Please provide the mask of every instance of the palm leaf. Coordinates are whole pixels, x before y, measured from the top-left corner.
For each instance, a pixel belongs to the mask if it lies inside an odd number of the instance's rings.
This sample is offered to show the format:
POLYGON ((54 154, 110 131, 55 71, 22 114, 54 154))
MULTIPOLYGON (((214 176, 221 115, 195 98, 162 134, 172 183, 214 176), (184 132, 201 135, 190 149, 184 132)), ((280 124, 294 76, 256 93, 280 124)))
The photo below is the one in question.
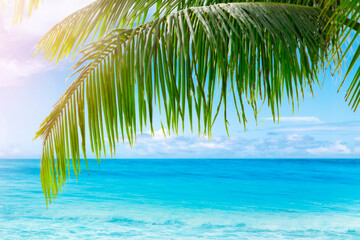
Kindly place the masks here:
MULTIPOLYGON (((344 64, 344 59, 350 55, 348 54, 353 54, 351 61, 347 68, 341 87, 358 61, 360 56, 360 46, 358 42, 358 37, 360 33, 360 4, 358 0, 343 0, 341 1, 329 0, 324 3, 323 14, 330 16, 327 27, 331 37, 339 44, 334 44, 332 52, 333 54, 332 58, 337 70, 344 64), (354 55, 351 49, 355 46, 356 49, 354 55)), ((360 66, 356 72, 347 91, 345 99, 354 110, 355 112, 360 102, 360 66)))
POLYGON ((80 153, 82 149, 86 162, 85 126, 87 121, 91 149, 99 159, 106 151, 105 136, 109 141, 110 153, 115 153, 115 144, 119 138, 133 144, 138 127, 143 128, 148 122, 153 131, 153 118, 156 102, 160 110, 164 109, 167 129, 178 134, 180 123, 183 129, 187 113, 192 128, 193 120, 197 120, 199 131, 211 136, 211 128, 222 106, 224 110, 225 125, 227 128, 227 106, 229 92, 235 105, 239 120, 242 124, 246 123, 245 103, 249 103, 256 118, 258 102, 266 102, 276 117, 285 92, 287 98, 293 105, 307 90, 311 92, 313 85, 318 83, 317 74, 326 59, 329 46, 324 28, 326 22, 320 16, 320 8, 278 3, 230 3, 199 7, 191 7, 154 20, 132 29, 117 29, 82 50, 82 57, 75 66, 77 77, 56 104, 50 115, 45 119, 36 135, 43 138, 43 151, 41 163, 41 181, 47 202, 52 200, 60 191, 70 172, 70 158, 76 177, 80 172, 80 153))
POLYGON ((45 58, 51 61, 56 60, 56 62, 72 53, 76 53, 81 47, 89 38, 96 39, 102 36, 115 28, 122 27, 132 26, 136 20, 140 21, 144 21, 147 15, 149 8, 156 4, 158 0, 143 0, 139 1, 133 0, 120 1, 116 0, 96 0, 85 7, 73 13, 56 25, 46 34, 41 38, 37 45, 35 53, 42 51, 45 58))
MULTIPOLYGON (((69 55, 74 56, 89 39, 99 39, 111 31, 118 28, 131 28, 142 23, 147 19, 152 20, 161 16, 165 16, 175 10, 180 10, 188 7, 205 6, 218 3, 239 2, 253 2, 253 0, 195 0, 191 1, 177 0, 127 0, 123 1, 113 0, 97 0, 87 6, 75 12, 56 25, 46 34, 39 41, 36 48, 36 54, 42 52, 45 58, 50 61, 58 61, 69 55)), ((310 5, 313 1, 305 0, 268 0, 268 2, 277 2, 298 4, 305 5, 310 5)))
POLYGON ((28 17, 32 14, 33 10, 37 8, 39 4, 40 0, 28 0, 30 1, 22 0, 15 0, 15 8, 13 22, 16 23, 21 22, 23 17, 26 10, 27 8, 27 15, 28 17))

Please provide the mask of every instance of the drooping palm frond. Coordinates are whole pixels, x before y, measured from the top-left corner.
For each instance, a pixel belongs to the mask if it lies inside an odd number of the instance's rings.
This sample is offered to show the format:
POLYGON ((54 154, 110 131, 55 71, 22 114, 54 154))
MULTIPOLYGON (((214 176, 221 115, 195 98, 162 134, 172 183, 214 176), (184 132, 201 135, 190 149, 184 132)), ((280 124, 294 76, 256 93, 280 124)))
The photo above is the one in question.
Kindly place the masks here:
POLYGON ((274 3, 230 3, 199 7, 191 7, 154 20, 132 29, 118 29, 111 32, 105 37, 87 46, 82 52, 83 56, 75 66, 78 76, 57 103, 51 113, 42 124, 36 136, 43 138, 43 151, 41 165, 41 180, 46 200, 49 201, 58 194, 70 173, 70 162, 71 158, 76 177, 80 171, 80 147, 86 159, 85 130, 86 115, 91 148, 99 159, 106 151, 104 138, 108 137, 111 154, 115 152, 115 144, 119 137, 133 143, 138 125, 141 129, 149 121, 151 129, 156 102, 160 110, 164 107, 167 128, 177 134, 180 123, 183 128, 187 113, 191 127, 196 117, 199 129, 210 136, 212 126, 222 105, 226 128, 228 93, 235 105, 239 121, 245 124, 246 120, 244 105, 249 103, 257 116, 257 101, 266 102, 276 117, 285 93, 292 105, 307 90, 312 92, 312 86, 317 83, 317 75, 327 57, 328 47, 327 35, 323 28, 327 22, 320 18, 320 9, 313 7, 274 3), (218 98, 216 88, 221 89, 218 98))
POLYGON ((27 17, 28 16, 30 16, 34 9, 35 9, 38 7, 40 0, 13 0, 15 3, 15 11, 13 21, 15 23, 21 22, 23 18, 25 12, 27 12, 27 17), (27 8, 27 11, 26 10, 27 8))
POLYGON ((151 19, 159 17, 161 15, 166 15, 176 9, 180 9, 184 4, 191 5, 189 3, 202 5, 205 0, 188 1, 176 0, 127 0, 123 1, 113 0, 97 0, 92 3, 68 16, 62 21, 53 27, 48 33, 43 36, 37 44, 35 54, 42 52, 45 58, 52 62, 56 58, 56 62, 71 54, 75 55, 81 48, 89 39, 96 40, 100 38, 115 29, 121 28, 134 27, 134 23, 138 25, 145 22, 149 18, 151 19), (152 14, 148 14, 151 8, 155 8, 152 14))
MULTIPOLYGON (((56 25, 46 34, 39 40, 35 53, 42 51, 45 58, 51 61, 56 59, 56 62, 72 53, 76 53, 76 50, 84 44, 89 38, 96 39, 104 35, 115 28, 132 26, 135 21, 144 21, 150 8, 157 4, 157 0, 127 0, 123 1, 113 0, 97 0, 75 12, 56 25)), ((166 2, 171 2, 170 0, 166 2)))
MULTIPOLYGON (((241 2, 252 2, 255 0, 195 0, 191 1, 179 0, 125 0, 121 1, 117 0, 97 0, 87 6, 75 12, 56 25, 46 34, 41 38, 37 45, 35 53, 42 52, 45 58, 51 61, 55 60, 57 62, 63 58, 70 55, 75 55, 81 48, 89 39, 96 40, 115 29, 122 28, 133 28, 134 24, 138 25, 142 23, 146 20, 153 20, 159 17, 167 15, 176 10, 179 11, 185 8, 201 6, 207 6, 218 3, 241 2)), ((305 5, 313 5, 312 1, 308 0, 267 0, 266 2, 272 2, 287 3, 305 5)))
MULTIPOLYGON (((343 0, 339 1, 335 0, 328 0, 324 2, 323 14, 330 16, 327 26, 329 32, 332 36, 336 36, 339 44, 333 46, 333 58, 339 57, 335 62, 336 68, 339 68, 343 64, 344 60, 349 54, 353 54, 351 61, 347 68, 341 87, 348 76, 353 69, 355 65, 359 60, 360 56, 360 46, 358 37, 360 33, 360 2, 357 0, 343 0), (354 55, 351 51, 354 46, 356 49, 354 55)), ((352 79, 345 98, 355 112, 360 102, 360 66, 352 79)))

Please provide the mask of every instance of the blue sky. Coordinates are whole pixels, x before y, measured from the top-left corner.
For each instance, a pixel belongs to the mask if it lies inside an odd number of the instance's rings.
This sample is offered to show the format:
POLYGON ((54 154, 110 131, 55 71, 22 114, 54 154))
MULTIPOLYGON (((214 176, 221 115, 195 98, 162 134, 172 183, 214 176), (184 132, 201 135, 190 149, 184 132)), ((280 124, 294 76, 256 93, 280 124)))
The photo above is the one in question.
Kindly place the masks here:
MULTIPOLYGON (((248 117, 247 132, 237 121, 236 114, 230 109, 229 116, 230 128, 230 139, 226 135, 221 117, 214 126, 213 137, 210 142, 206 137, 199 137, 196 133, 191 134, 188 129, 182 134, 165 138, 160 130, 160 125, 155 126, 157 130, 154 137, 147 132, 137 138, 137 142, 132 149, 128 144, 119 143, 115 157, 121 158, 166 157, 222 157, 243 158, 264 157, 268 158, 283 157, 360 157, 360 111, 354 113, 344 100, 346 87, 337 93, 341 78, 336 76, 332 77, 328 71, 324 76, 324 83, 322 89, 316 87, 314 98, 308 93, 294 114, 288 105, 284 104, 281 109, 281 118, 279 124, 272 123, 270 111, 265 108, 261 111, 259 119, 261 123, 256 125, 253 118, 248 117)), ((74 2, 70 0, 58 1, 47 0, 31 18, 18 26, 11 26, 11 10, 0 10, 0 129, 0 158, 39 158, 41 154, 41 140, 32 141, 36 131, 42 121, 50 112, 52 106, 70 84, 64 81, 72 72, 68 69, 71 65, 70 60, 65 60, 57 66, 44 62, 40 56, 31 59, 36 41, 54 24, 70 13, 88 2, 84 0, 74 2)))

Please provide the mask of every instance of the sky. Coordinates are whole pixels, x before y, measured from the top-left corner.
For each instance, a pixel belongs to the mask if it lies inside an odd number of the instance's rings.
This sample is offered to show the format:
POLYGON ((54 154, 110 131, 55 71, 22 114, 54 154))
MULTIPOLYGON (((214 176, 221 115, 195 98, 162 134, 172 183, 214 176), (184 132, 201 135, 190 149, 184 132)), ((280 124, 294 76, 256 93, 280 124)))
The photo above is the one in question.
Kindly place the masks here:
MULTIPOLYGON (((238 122, 234 109, 229 109, 229 129, 230 137, 227 137, 223 122, 220 118, 214 126, 212 139, 209 141, 207 137, 200 137, 186 129, 184 134, 177 136, 164 137, 158 123, 156 127, 155 136, 151 136, 148 128, 142 135, 137 137, 137 142, 132 149, 127 143, 118 142, 117 147, 116 158, 235 158, 355 158, 360 156, 360 110, 354 113, 344 100, 346 85, 338 94, 337 91, 342 78, 338 76, 333 77, 329 71, 320 76, 325 79, 322 88, 315 88, 314 98, 309 93, 294 112, 286 103, 281 107, 279 123, 274 123, 269 110, 264 107, 260 113, 258 125, 254 119, 249 116, 246 132, 238 122)), ((12 26, 12 12, 10 8, 0 10, 0 158, 41 158, 42 139, 33 140, 35 133, 43 119, 50 113, 53 105, 71 83, 64 80, 72 73, 69 69, 72 64, 71 60, 65 59, 57 66, 44 61, 40 55, 32 58, 36 42, 55 24, 72 12, 86 5, 90 1, 80 0, 75 1, 69 0, 58 1, 52 0, 46 0, 32 16, 19 25, 12 26)))

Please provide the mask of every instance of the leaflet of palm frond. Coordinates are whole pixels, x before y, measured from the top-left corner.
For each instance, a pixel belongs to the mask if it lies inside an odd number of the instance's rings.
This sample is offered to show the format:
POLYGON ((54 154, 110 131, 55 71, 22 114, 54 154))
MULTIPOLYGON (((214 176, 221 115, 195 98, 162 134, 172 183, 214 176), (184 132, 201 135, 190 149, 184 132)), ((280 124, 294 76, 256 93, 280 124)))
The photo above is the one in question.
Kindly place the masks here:
MULTIPOLYGON (((29 1, 23 0, 14 0, 15 7, 13 8, 15 9, 14 11, 13 24, 21 22, 26 11, 28 17, 32 14, 33 10, 37 8, 40 2, 40 0, 27 0, 29 1)), ((10 0, 9 1, 10 3, 10 0)))
MULTIPOLYGON (((46 34, 41 38, 37 45, 35 54, 42 52, 46 60, 58 62, 66 56, 75 56, 81 48, 87 41, 96 40, 115 29, 122 28, 132 28, 145 22, 145 20, 153 20, 161 16, 165 16, 174 11, 179 11, 184 8, 200 6, 207 6, 212 4, 234 2, 253 2, 253 0, 221 0, 197 0, 193 1, 175 0, 124 0, 120 1, 116 0, 98 0, 75 12, 56 25, 46 34), (150 9, 154 9, 152 12, 150 9)), ((288 3, 306 5, 313 5, 312 1, 306 0, 269 0, 266 2, 273 2, 288 3)))
MULTIPOLYGON (((335 70, 339 69, 344 62, 345 58, 349 56, 349 54, 353 54, 350 63, 347 67, 345 75, 339 88, 339 90, 353 69, 359 61, 360 53, 360 48, 358 40, 358 37, 360 33, 360 4, 358 0, 341 0, 343 1, 327 0, 322 14, 326 14, 330 17, 326 27, 333 39, 336 38, 336 44, 333 44, 333 57, 332 55, 333 62, 336 67, 335 70), (355 53, 352 51, 355 46, 355 53)), ((355 112, 360 102, 360 67, 358 67, 352 79, 345 98, 355 112)))
POLYGON ((303 95, 306 90, 312 92, 313 85, 318 83, 317 74, 327 57, 326 33, 321 29, 326 23, 318 18, 321 11, 317 8, 275 3, 231 3, 189 8, 152 21, 132 29, 117 29, 82 50, 82 57, 74 67, 76 78, 56 104, 50 115, 45 119, 36 135, 43 138, 43 151, 41 165, 41 181, 47 202, 58 194, 70 173, 69 162, 71 158, 76 177, 80 171, 80 144, 86 160, 85 137, 85 118, 87 118, 91 149, 99 159, 106 151, 105 137, 109 142, 110 153, 115 153, 115 145, 119 137, 133 145, 138 125, 141 131, 147 123, 153 131, 153 117, 156 110, 155 103, 165 110, 165 126, 173 132, 178 133, 180 122, 183 128, 185 119, 189 119, 190 125, 197 120, 199 131, 211 136, 211 128, 222 106, 225 125, 227 129, 227 117, 228 93, 230 93, 241 125, 246 123, 245 103, 249 103, 256 117, 258 101, 266 101, 274 117, 278 114, 279 108, 285 94, 293 106, 303 95))

